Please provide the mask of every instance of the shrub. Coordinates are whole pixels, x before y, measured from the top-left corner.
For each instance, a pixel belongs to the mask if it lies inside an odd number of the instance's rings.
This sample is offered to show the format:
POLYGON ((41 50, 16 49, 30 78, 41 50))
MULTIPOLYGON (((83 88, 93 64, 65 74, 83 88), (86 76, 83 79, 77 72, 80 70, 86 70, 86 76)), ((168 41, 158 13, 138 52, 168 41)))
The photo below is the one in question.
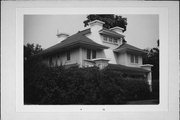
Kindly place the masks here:
POLYGON ((149 93, 148 85, 145 81, 125 78, 122 77, 122 72, 109 69, 98 70, 100 69, 96 67, 82 68, 74 67, 66 69, 62 66, 58 67, 50 68, 42 64, 38 63, 35 64, 25 63, 24 84, 24 97, 25 95, 24 102, 26 104, 88 104, 125 104, 129 100, 149 99, 149 93))

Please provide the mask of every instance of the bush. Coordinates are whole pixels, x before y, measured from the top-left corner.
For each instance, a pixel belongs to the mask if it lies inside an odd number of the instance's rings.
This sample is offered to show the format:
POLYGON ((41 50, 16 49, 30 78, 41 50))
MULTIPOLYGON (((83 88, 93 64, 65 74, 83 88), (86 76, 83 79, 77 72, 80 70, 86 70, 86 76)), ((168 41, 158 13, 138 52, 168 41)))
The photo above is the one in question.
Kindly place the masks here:
POLYGON ((154 79, 153 81, 152 79, 152 98, 154 99, 158 99, 159 101, 159 80, 158 79, 154 79))
POLYGON ((75 67, 66 69, 62 66, 53 68, 46 67, 45 65, 38 63, 35 64, 25 63, 24 84, 24 97, 25 95, 24 102, 26 104, 88 104, 125 104, 129 100, 148 99, 150 94, 148 85, 145 81, 125 78, 122 77, 122 72, 109 69, 98 70, 100 69, 96 67, 85 68, 81 68, 75 67))

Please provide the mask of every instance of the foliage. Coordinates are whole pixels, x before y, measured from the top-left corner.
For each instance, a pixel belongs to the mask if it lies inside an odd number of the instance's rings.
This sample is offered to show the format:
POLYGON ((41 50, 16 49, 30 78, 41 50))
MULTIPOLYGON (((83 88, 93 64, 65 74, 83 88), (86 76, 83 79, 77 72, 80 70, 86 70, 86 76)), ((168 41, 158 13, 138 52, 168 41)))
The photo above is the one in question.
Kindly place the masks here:
POLYGON ((87 20, 84 21, 84 25, 85 27, 89 25, 87 24, 91 21, 98 20, 105 22, 106 23, 102 26, 108 29, 113 27, 118 26, 124 28, 123 32, 126 31, 127 22, 127 18, 124 18, 121 16, 116 15, 112 14, 103 14, 105 15, 99 14, 92 14, 87 16, 87 20))
POLYGON ((143 63, 146 64, 151 64, 153 65, 152 70, 152 97, 154 98, 158 98, 159 100, 159 40, 157 40, 157 47, 155 47, 149 50, 146 50, 147 53, 143 60, 143 63))
POLYGON ((29 60, 30 57, 36 54, 37 54, 42 51, 41 45, 37 44, 36 45, 28 43, 25 45, 24 46, 24 60, 29 60))
POLYGON ((146 55, 143 59, 143 63, 146 64, 152 64, 153 65, 152 70, 152 78, 155 79, 159 79, 159 39, 157 42, 158 46, 153 48, 149 50, 148 49, 146 50, 147 54, 146 55))
POLYGON ((129 100, 148 99, 150 94, 147 83, 143 80, 124 79, 121 72, 116 71, 109 69, 100 70, 97 67, 83 68, 74 67, 66 69, 63 66, 51 68, 37 62, 35 63, 29 62, 31 63, 26 63, 25 67, 24 82, 25 87, 24 88, 24 97, 25 95, 24 102, 26 104, 88 104, 125 104, 129 100))

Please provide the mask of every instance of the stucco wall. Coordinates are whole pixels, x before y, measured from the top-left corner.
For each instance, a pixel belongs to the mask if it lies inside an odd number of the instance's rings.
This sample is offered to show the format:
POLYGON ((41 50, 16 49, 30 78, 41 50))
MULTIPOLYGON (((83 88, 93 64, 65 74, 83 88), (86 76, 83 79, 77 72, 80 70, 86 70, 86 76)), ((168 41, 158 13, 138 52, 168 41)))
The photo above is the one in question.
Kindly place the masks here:
POLYGON ((138 55, 138 63, 131 63, 131 55, 129 54, 127 54, 127 60, 128 58, 127 63, 127 65, 133 67, 140 67, 142 64, 142 56, 138 55))
POLYGON ((131 63, 131 55, 127 53, 120 53, 118 54, 117 55, 117 64, 119 64, 133 67, 140 67, 142 64, 142 56, 138 55, 138 63, 131 63))
MULTIPOLYGON (((52 56, 52 61, 54 67, 56 65, 56 62, 58 66, 63 65, 65 65, 77 63, 79 64, 80 63, 79 54, 79 47, 78 49, 74 49, 70 51, 70 60, 67 60, 67 53, 66 52, 62 53, 52 56), (59 58, 58 56, 59 54, 59 58)), ((49 58, 44 61, 43 62, 49 65, 49 58)))
POLYGON ((126 65, 127 54, 125 53, 117 53, 117 64, 126 65))
MULTIPOLYGON (((96 58, 106 58, 104 50, 97 50, 96 53, 96 58)), ((87 49, 83 48, 82 49, 82 61, 87 59, 87 49)), ((83 66, 85 64, 83 61, 83 66)), ((91 53, 91 55, 92 55, 92 54, 91 53)))
MULTIPOLYGON (((86 35, 87 37, 98 43, 102 45, 108 46, 110 48, 106 49, 102 50, 104 51, 98 51, 97 54, 97 58, 105 58, 110 59, 109 63, 116 64, 117 64, 116 56, 115 55, 113 51, 113 50, 119 46, 121 42, 122 41, 118 41, 118 44, 108 43, 103 41, 103 36, 99 34, 99 30, 103 29, 99 27, 101 26, 93 26, 91 29, 91 33, 86 35)), ((86 56, 85 57, 86 59, 86 56)))

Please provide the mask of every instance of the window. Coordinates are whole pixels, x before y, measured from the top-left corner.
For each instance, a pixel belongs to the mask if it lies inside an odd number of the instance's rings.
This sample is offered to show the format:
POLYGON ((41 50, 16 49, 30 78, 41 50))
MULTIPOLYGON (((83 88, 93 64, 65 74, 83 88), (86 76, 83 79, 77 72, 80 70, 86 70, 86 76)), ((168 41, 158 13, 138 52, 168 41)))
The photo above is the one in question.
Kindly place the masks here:
POLYGON ((96 51, 95 50, 87 49, 87 59, 95 59, 96 57, 96 51))
POLYGON ((138 56, 135 56, 135 63, 138 63, 138 56))
POLYGON ((94 50, 92 50, 92 59, 95 59, 96 57, 96 51, 94 50))
POLYGON ((105 36, 103 37, 104 41, 107 41, 107 37, 105 36))
POLYGON ((110 42, 114 41, 113 40, 110 36, 109 41, 110 42))
POLYGON ((87 49, 87 59, 91 59, 91 50, 89 49, 87 49))
POLYGON ((114 39, 114 43, 117 44, 117 39, 114 39))
POLYGON ((138 63, 138 56, 134 55, 131 55, 131 63, 138 63))
POLYGON ((131 55, 131 63, 134 63, 134 55, 131 55))
POLYGON ((67 54, 67 60, 70 60, 70 51, 68 51, 67 54))

